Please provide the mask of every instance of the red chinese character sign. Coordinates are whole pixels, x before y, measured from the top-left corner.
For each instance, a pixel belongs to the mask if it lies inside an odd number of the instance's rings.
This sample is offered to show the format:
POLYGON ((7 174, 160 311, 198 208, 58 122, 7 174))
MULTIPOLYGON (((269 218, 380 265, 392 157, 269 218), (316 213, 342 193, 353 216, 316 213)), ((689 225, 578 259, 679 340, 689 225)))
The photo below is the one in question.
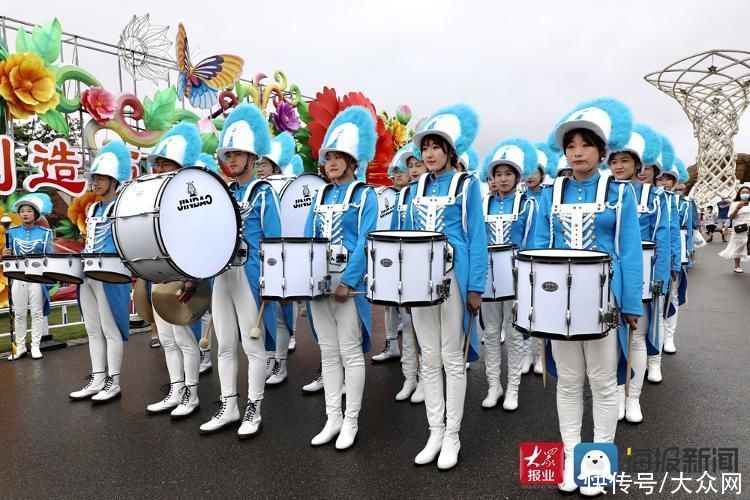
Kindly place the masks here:
POLYGON ((550 485, 562 483, 563 479, 564 448, 563 443, 533 442, 522 442, 519 446, 519 480, 522 485, 550 485))
POLYGON ((12 138, 3 134, 0 138, 0 195, 5 196, 12 194, 16 190, 17 182, 15 159, 14 142, 12 138))
POLYGON ((82 165, 82 160, 80 154, 70 147, 69 143, 63 139, 57 139, 49 144, 44 144, 38 141, 32 141, 28 147, 28 163, 38 171, 26 177, 23 184, 26 191, 33 192, 45 187, 58 189, 74 197, 79 197, 86 191, 87 183, 85 179, 79 177, 79 171, 82 165))

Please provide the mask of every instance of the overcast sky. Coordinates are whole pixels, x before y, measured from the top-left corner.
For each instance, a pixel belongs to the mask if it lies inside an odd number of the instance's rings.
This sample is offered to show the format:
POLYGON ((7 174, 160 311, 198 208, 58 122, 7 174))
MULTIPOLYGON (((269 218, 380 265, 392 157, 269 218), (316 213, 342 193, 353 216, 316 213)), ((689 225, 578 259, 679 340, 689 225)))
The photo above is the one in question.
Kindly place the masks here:
MULTIPOLYGON (((192 46, 200 49, 203 56, 227 51, 245 58, 244 77, 281 70, 309 96, 327 84, 340 92, 363 91, 378 107, 392 114, 400 103, 411 105, 416 120, 441 106, 461 101, 474 105, 480 116, 480 130, 476 146, 482 158, 495 143, 510 136, 522 136, 534 141, 545 140, 555 122, 578 102, 605 95, 619 98, 630 106, 637 121, 653 126, 673 140, 679 156, 692 165, 697 149, 691 126, 678 104, 643 79, 644 75, 690 55, 710 49, 750 50, 747 22, 750 17, 750 3, 745 0, 618 0, 469 1, 429 0, 328 1, 232 2, 186 0, 169 2, 135 0, 120 2, 60 0, 4 1, 0 14, 39 24, 57 16, 65 31, 113 43, 134 14, 151 13, 151 23, 171 26, 169 38, 173 41, 178 21, 184 22, 192 46)), ((80 64, 105 80, 114 82, 117 70, 93 58, 80 64)), ((737 151, 750 153, 750 122, 746 115, 736 139, 737 151)))

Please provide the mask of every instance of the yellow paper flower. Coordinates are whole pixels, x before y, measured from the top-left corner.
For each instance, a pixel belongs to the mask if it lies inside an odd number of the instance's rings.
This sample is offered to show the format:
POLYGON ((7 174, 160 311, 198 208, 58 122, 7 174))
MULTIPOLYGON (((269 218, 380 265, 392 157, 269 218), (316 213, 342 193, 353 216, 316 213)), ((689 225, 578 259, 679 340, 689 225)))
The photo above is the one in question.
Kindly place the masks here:
POLYGON ((60 98, 56 88, 56 78, 54 72, 46 68, 42 59, 36 53, 26 52, 28 53, 14 54, 10 55, 6 61, 0 61, 0 95, 7 101, 12 118, 25 119, 35 114, 43 114, 57 106, 60 98))
POLYGON ((397 149, 403 147, 407 143, 408 139, 408 128, 396 119, 392 119, 390 125, 391 132, 393 137, 393 142, 397 149))
POLYGON ((88 191, 80 197, 74 198, 68 207, 67 216, 76 225, 83 236, 86 236, 86 224, 85 222, 87 213, 90 205, 99 199, 94 193, 88 191))

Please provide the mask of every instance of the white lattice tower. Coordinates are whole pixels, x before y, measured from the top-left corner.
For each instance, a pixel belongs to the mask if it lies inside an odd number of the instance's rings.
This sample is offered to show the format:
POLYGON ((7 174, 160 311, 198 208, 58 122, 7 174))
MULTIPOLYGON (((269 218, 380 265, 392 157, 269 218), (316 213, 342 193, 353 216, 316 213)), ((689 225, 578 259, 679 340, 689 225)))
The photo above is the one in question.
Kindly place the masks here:
POLYGON ((716 197, 736 191, 738 180, 735 173, 736 167, 733 137, 738 133, 738 121, 750 103, 750 52, 734 50, 710 50, 675 62, 663 70, 646 75, 645 79, 678 102, 693 124, 694 134, 698 142, 697 180, 691 194, 701 204, 713 201, 716 197))

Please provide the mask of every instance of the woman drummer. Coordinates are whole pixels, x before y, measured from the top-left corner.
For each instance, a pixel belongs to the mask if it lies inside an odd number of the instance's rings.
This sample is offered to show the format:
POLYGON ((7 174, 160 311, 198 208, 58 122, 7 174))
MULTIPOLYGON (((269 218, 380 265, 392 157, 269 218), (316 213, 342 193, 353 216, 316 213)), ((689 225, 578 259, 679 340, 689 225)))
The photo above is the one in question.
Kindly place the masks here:
POLYGON ((258 108, 251 104, 243 103, 236 107, 226 120, 219 141, 217 154, 235 180, 229 187, 240 207, 241 229, 240 250, 232 267, 215 278, 212 295, 212 314, 218 346, 217 361, 221 389, 220 406, 210 420, 199 427, 201 434, 215 433, 240 420, 237 386, 239 340, 248 359, 248 400, 237 435, 239 439, 253 438, 261 429, 261 408, 266 377, 266 351, 275 350, 276 306, 272 301, 261 304, 259 243, 262 238, 280 237, 281 231, 277 196, 270 184, 254 178, 254 167, 258 159, 270 152, 271 139, 266 120, 258 108), (252 335, 256 328, 260 330, 257 338, 252 335))
MULTIPOLYGON (((198 341, 201 336, 201 326, 200 319, 188 325, 177 325, 165 321, 154 306, 153 312, 157 330, 164 352, 169 378, 169 389, 165 397, 160 401, 147 406, 147 414, 158 414, 169 412, 174 420, 190 416, 199 409, 198 388, 199 370, 201 359, 198 341)), ((154 172, 158 174, 174 172, 182 168, 194 166, 198 161, 201 149, 201 140, 197 127, 189 123, 181 123, 174 126, 166 133, 148 156, 148 161, 154 172)), ((195 283, 187 282, 181 294, 180 301, 188 301, 195 287, 195 283)))
MULTIPOLYGON (((546 190, 541 200, 539 218, 535 227, 534 248, 573 248, 603 252, 610 255, 613 271, 610 288, 621 315, 621 324, 634 329, 642 312, 642 253, 635 197, 629 184, 601 179, 599 167, 611 151, 621 150, 630 138, 632 120, 629 110, 622 104, 612 99, 601 99, 579 105, 555 127, 554 138, 557 147, 562 149, 574 175, 566 180, 559 179, 553 188, 546 190), (576 218, 559 208, 570 204, 580 207, 595 205, 594 210, 581 208, 582 227, 577 227, 576 218), (560 206, 552 207, 555 194, 560 194, 560 206), (603 204, 596 203, 598 191, 603 204)), ((617 398, 618 335, 611 334, 599 339, 582 341, 550 340, 555 366, 550 366, 551 373, 557 372, 557 406, 560 429, 565 450, 564 482, 557 487, 563 492, 572 492, 578 488, 574 475, 573 452, 581 437, 584 380, 588 376, 593 398, 594 442, 614 442, 618 415, 617 398)), ((601 487, 581 486, 581 495, 596 495, 601 493, 601 487)))
POLYGON ((670 280, 670 261, 671 253, 670 242, 669 217, 666 206, 667 200, 663 191, 648 183, 637 182, 638 174, 648 164, 653 171, 653 165, 658 163, 662 148, 660 135, 645 125, 635 125, 628 143, 622 150, 610 152, 608 163, 613 177, 617 180, 631 183, 634 189, 637 202, 641 234, 641 240, 655 243, 655 257, 650 268, 646 272, 651 282, 652 300, 643 304, 643 313, 638 322, 629 351, 623 350, 623 356, 633 356, 631 361, 634 374, 629 386, 629 391, 626 399, 625 380, 618 380, 618 420, 625 418, 631 423, 640 423, 643 419, 639 400, 645 375, 647 362, 647 354, 659 354, 661 347, 661 332, 663 323, 664 291, 670 280))
MULTIPOLYGON (((492 245, 513 245, 520 250, 525 250, 531 239, 537 212, 536 200, 531 196, 517 192, 517 187, 520 181, 533 175, 537 170, 537 150, 528 140, 518 138, 506 140, 494 147, 485 159, 485 168, 494 180, 499 193, 486 199, 483 204, 488 243, 492 245)), ((481 308, 485 334, 485 357, 486 373, 489 387, 486 398, 482 402, 482 408, 494 408, 504 393, 500 382, 501 370, 501 328, 505 330, 507 338, 508 362, 507 388, 502 406, 505 411, 515 411, 518 407, 518 394, 526 348, 525 337, 512 326, 512 299, 508 300, 483 302, 481 308)))
MULTIPOLYGON (((38 224, 42 217, 50 214, 52 210, 52 201, 46 193, 30 193, 20 198, 13 206, 13 211, 19 215, 22 225, 10 228, 7 235, 8 241, 2 255, 23 255, 49 253, 55 253, 51 245, 53 237, 51 230, 38 224)), ((15 329, 18 347, 14 356, 11 352, 9 360, 19 359, 27 354, 26 344, 27 314, 31 314, 31 355, 33 359, 43 358, 40 348, 41 339, 45 332, 45 322, 44 317, 49 315, 50 305, 49 293, 45 284, 14 280, 10 282, 15 321, 15 329)))
POLYGON ((431 464, 437 457, 439 469, 449 469, 457 465, 460 446, 459 433, 462 419, 466 390, 465 346, 469 362, 478 359, 477 334, 471 326, 481 305, 487 269, 487 241, 482 212, 480 186, 476 177, 456 171, 458 156, 468 150, 477 133, 478 119, 474 110, 464 105, 455 105, 441 109, 430 117, 413 139, 415 152, 426 163, 429 173, 421 177, 406 216, 406 229, 443 232, 453 250, 453 268, 446 276, 450 281, 448 299, 440 305, 412 308, 412 318, 422 355, 422 379, 424 386, 426 411, 430 432, 426 446, 415 458, 415 465, 431 464), (443 391, 443 370, 445 374, 445 397, 443 391))
POLYGON ((360 412, 365 381, 364 353, 370 350, 371 308, 364 296, 365 252, 366 236, 377 226, 378 204, 375 192, 364 183, 367 165, 374 157, 376 136, 374 116, 362 106, 352 106, 337 114, 327 131, 319 155, 319 160, 325 163, 325 173, 330 183, 320 189, 316 195, 306 222, 304 237, 329 239, 331 258, 331 295, 309 301, 310 321, 319 343, 327 420, 325 426, 311 441, 312 446, 326 445, 336 438, 335 446, 339 451, 353 446, 358 430, 358 417, 360 412), (342 390, 346 378, 346 407, 342 418, 342 390))
MULTIPOLYGON (((70 394, 70 399, 75 401, 90 399, 96 403, 103 403, 121 396, 120 378, 123 350, 123 341, 128 341, 131 283, 106 283, 84 276, 82 284, 78 286, 79 300, 86 330, 92 367, 88 382, 83 388, 70 394)), ((111 141, 100 149, 88 173, 92 191, 101 201, 94 202, 87 215, 87 232, 84 253, 117 253, 113 238, 111 214, 119 187, 131 178, 131 160, 128 148, 120 141, 111 141)))

